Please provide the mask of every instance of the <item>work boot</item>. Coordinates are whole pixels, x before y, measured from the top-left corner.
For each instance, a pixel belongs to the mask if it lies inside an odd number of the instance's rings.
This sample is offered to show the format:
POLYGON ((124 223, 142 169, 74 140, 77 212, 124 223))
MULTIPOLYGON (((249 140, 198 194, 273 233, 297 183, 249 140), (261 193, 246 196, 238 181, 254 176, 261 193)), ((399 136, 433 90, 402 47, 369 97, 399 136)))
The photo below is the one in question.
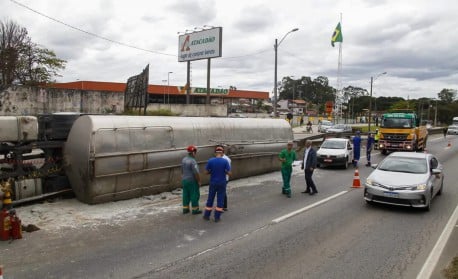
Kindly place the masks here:
POLYGON ((187 214, 191 212, 190 211, 189 209, 183 209, 183 214, 187 214))
POLYGON ((192 215, 197 215, 202 213, 202 211, 198 209, 197 210, 193 210, 192 213, 192 215))

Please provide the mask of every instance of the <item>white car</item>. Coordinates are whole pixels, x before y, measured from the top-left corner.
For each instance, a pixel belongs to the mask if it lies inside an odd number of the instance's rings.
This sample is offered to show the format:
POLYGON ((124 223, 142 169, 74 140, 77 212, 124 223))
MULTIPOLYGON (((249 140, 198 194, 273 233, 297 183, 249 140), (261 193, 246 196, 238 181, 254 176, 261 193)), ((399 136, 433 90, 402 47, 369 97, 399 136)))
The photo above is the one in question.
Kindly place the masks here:
POLYGON ((352 127, 350 125, 342 124, 337 124, 332 126, 326 130, 326 133, 351 133, 352 131, 352 127))
POLYGON ((346 169, 351 162, 353 155, 353 150, 352 145, 349 139, 341 138, 327 138, 321 145, 317 153, 317 162, 319 167, 332 166, 338 165, 342 166, 346 169))
POLYGON ((369 203, 375 202, 394 205, 424 208, 430 210, 432 199, 437 195, 442 194, 444 178, 443 166, 433 154, 406 152, 395 152, 386 157, 380 164, 374 165, 375 169, 366 180, 364 194, 364 199, 369 203))
POLYGON ((322 120, 320 124, 318 126, 318 132, 325 133, 326 133, 327 129, 333 126, 334 124, 333 122, 326 120, 322 120))
POLYGON ((448 125, 447 134, 452 135, 450 134, 458 135, 458 125, 450 125, 449 127, 448 125))

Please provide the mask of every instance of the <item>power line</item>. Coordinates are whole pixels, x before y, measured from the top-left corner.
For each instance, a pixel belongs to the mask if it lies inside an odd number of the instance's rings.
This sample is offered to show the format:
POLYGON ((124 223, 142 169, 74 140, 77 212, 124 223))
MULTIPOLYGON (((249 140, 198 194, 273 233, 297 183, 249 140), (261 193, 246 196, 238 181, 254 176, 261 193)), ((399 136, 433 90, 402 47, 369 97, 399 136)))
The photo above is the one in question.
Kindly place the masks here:
MULTIPOLYGON (((141 48, 134 45, 128 44, 121 42, 99 35, 74 26, 53 17, 49 16, 30 7, 19 2, 14 0, 9 0, 13 3, 30 11, 57 23, 61 24, 69 28, 100 39, 116 44, 126 47, 155 54, 168 56, 177 57, 177 55, 141 48)), ((258 55, 266 52, 271 49, 264 49, 253 53, 242 55, 237 56, 221 57, 221 59, 232 59, 243 58, 258 55)))
POLYGON ((123 46, 143 51, 161 55, 178 57, 177 56, 177 55, 159 52, 158 51, 150 50, 142 48, 132 45, 124 43, 96 34, 68 24, 62 21, 44 14, 25 5, 14 0, 9 0, 12 2, 17 5, 29 10, 37 14, 63 25, 75 30, 86 34, 106 41, 123 46))

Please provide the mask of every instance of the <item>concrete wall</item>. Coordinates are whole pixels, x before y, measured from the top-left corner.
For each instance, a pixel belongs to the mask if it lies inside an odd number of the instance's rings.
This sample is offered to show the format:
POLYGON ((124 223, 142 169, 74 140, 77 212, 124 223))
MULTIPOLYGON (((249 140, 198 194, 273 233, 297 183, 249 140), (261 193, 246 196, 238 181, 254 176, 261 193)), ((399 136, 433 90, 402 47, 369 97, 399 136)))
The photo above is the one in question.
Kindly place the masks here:
MULTIPOLYGON (((14 86, 0 92, 0 115, 8 116, 25 115, 36 115, 45 113, 64 112, 76 112, 96 114, 121 113, 124 111, 124 92, 93 91, 64 89, 14 86)), ((223 117, 227 116, 227 105, 201 105, 193 104, 189 105, 179 104, 149 104, 147 110, 151 111, 164 110, 170 110, 173 114, 181 116, 206 116, 223 117)))
POLYGON ((108 113, 122 113, 124 104, 124 94, 119 92, 111 92, 89 91, 64 89, 42 88, 18 86, 14 86, 0 92, 0 115, 36 115, 44 113, 63 112, 70 112, 93 113, 101 114, 108 113))

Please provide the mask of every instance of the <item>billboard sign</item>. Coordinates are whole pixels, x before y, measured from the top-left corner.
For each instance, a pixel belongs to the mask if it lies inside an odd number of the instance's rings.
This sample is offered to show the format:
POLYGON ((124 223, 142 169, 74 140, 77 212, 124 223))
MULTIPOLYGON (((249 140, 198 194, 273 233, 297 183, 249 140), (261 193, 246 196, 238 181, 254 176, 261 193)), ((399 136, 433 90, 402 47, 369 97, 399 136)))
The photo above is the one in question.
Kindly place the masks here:
POLYGON ((192 61, 195 60, 213 58, 222 56, 222 27, 216 27, 214 28, 200 31, 181 35, 179 37, 178 58, 178 62, 192 61))

